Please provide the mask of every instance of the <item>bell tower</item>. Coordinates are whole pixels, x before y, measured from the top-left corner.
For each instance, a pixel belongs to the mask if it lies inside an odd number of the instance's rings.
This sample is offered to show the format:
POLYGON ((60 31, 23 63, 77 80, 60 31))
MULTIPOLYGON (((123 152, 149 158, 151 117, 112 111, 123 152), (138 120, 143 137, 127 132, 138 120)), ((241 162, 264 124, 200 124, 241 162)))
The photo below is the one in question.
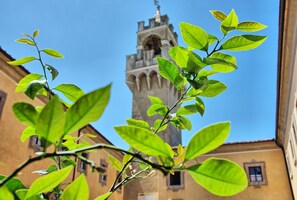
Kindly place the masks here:
MULTIPOLYGON (((160 7, 158 4, 154 18, 149 19, 149 24, 145 25, 144 21, 138 22, 137 41, 137 45, 136 47, 137 53, 126 56, 126 83, 133 94, 132 118, 146 120, 152 127, 154 122, 158 117, 157 116, 147 117, 147 109, 150 107, 151 103, 148 96, 156 96, 163 100, 164 104, 171 106, 177 101, 180 95, 180 92, 176 90, 170 82, 160 76, 156 59, 159 56, 163 57, 170 60, 170 57, 168 51, 171 47, 177 45, 177 35, 174 31, 173 25, 169 23, 169 19, 167 15, 160 15, 160 7)), ((160 132, 159 135, 168 143, 172 146, 175 146, 181 143, 181 132, 173 126, 169 124, 166 130, 160 132)))

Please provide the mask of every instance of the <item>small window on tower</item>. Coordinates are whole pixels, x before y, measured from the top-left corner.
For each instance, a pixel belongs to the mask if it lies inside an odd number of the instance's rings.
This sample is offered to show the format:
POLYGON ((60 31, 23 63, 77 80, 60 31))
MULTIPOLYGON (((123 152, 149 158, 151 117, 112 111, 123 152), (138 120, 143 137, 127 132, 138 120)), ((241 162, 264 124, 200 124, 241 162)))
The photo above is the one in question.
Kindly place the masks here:
POLYGON ((100 159, 100 168, 105 172, 99 173, 99 181, 101 184, 102 185, 106 185, 107 181, 107 177, 108 163, 104 160, 106 159, 100 159))
POLYGON ((177 171, 175 171, 174 174, 170 174, 167 178, 167 185, 168 189, 172 189, 175 190, 183 188, 184 184, 184 181, 183 172, 177 171))
MULTIPOLYGON (((78 168, 77 170, 82 173, 86 173, 87 171, 87 162, 82 159, 79 159, 78 164, 78 168)), ((88 153, 82 153, 81 156, 87 159, 88 159, 88 153)))
POLYGON ((160 55, 161 53, 161 41, 160 37, 159 37, 156 35, 152 35, 148 37, 144 43, 144 49, 145 51, 154 50, 154 55, 157 56, 155 55, 160 55))
POLYGON ((265 170, 265 163, 263 162, 252 162, 248 163, 244 163, 244 167, 247 175, 248 177, 249 185, 252 186, 258 186, 265 185, 267 184, 267 180, 265 170))

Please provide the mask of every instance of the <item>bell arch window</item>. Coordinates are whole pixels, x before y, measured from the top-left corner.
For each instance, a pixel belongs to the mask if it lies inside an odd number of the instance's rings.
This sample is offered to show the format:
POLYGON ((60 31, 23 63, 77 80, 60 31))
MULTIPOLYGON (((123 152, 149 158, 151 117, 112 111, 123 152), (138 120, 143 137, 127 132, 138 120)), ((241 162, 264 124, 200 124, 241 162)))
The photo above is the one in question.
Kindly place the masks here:
POLYGON ((160 37, 156 35, 152 35, 150 36, 145 40, 144 45, 144 49, 145 51, 154 50, 154 56, 162 54, 161 53, 161 46, 162 46, 160 37))

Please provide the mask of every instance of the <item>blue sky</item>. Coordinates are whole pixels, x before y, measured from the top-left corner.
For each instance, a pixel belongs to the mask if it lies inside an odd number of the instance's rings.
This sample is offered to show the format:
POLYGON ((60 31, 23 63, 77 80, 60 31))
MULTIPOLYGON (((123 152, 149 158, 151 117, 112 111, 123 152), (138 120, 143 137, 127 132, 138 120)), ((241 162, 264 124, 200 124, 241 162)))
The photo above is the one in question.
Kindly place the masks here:
MULTIPOLYGON (((54 86, 63 83, 75 83, 85 91, 89 92, 97 88, 113 83, 110 103, 100 121, 91 124, 114 144, 125 148, 129 146, 113 131, 113 126, 124 124, 126 119, 132 116, 132 97, 128 88, 125 84, 125 56, 136 52, 136 34, 138 21, 143 21, 147 24, 149 18, 153 17, 156 9, 152 0, 111 0, 107 1, 97 0, 65 0, 61 1, 53 0, 32 0, 28 1, 14 0, 0 0, 1 9, 0 16, 1 27, 0 36, 0 46, 14 58, 18 58, 36 53, 32 47, 16 43, 15 39, 22 37, 21 33, 32 33, 35 29, 40 29, 40 35, 37 41, 41 48, 54 48, 64 54, 65 58, 59 60, 47 58, 47 62, 57 68, 61 72, 56 82, 50 84, 54 86)), ((278 28, 279 0, 239 0, 214 0, 210 1, 200 0, 174 1, 160 0, 162 14, 167 14, 176 31, 179 35, 179 45, 184 46, 179 30, 179 22, 188 22, 204 28, 207 32, 220 36, 219 27, 219 22, 212 17, 209 10, 220 10, 228 14, 234 8, 239 17, 239 21, 257 21, 269 26, 256 34, 269 36, 264 44, 252 51, 233 53, 237 58, 239 69, 232 73, 215 77, 228 85, 228 89, 218 97, 211 99, 205 99, 206 109, 203 119, 199 116, 191 117, 193 125, 192 131, 183 131, 183 145, 187 144, 192 135, 204 126, 221 121, 231 121, 232 125, 231 132, 227 142, 247 141, 273 138, 275 134, 277 54, 278 28)), ((39 66, 33 63, 24 66, 31 72, 35 72, 39 66)))

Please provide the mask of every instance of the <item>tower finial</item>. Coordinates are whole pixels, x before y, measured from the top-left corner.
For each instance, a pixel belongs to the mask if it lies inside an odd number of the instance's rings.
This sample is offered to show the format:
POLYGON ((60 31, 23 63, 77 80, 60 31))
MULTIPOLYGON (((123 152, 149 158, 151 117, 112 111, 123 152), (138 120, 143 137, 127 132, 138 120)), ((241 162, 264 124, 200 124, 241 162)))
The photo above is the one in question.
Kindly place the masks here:
POLYGON ((154 4, 157 6, 157 10, 155 14, 155 22, 160 23, 161 22, 161 18, 160 7, 159 0, 154 0, 154 4))

